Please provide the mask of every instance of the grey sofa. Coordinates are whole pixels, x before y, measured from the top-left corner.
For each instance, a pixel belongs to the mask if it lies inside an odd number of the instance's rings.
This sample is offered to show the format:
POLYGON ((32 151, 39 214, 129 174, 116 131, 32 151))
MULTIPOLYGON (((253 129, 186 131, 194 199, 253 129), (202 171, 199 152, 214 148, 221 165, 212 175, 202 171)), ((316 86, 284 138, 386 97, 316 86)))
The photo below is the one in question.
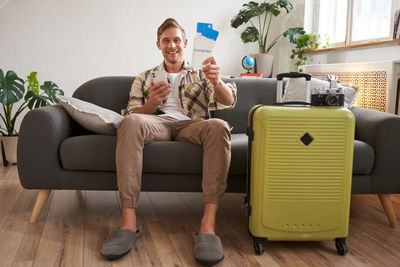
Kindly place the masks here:
MULTIPOLYGON (((115 166, 115 156, 116 136, 97 135, 86 130, 76 123, 59 104, 33 110, 27 113, 21 124, 18 147, 18 168, 20 180, 23 187, 29 189, 40 189, 30 222, 36 221, 51 190, 58 189, 93 190, 117 190, 115 166)), ((396 156, 400 150, 400 116, 359 108, 352 108, 356 121, 352 190, 352 194, 369 193, 378 194, 392 227, 398 225, 389 194, 400 192, 400 165, 396 156)), ((145 145, 144 152, 142 191, 201 191, 202 150, 201 146, 171 141, 169 142, 155 142, 145 145)), ((227 192, 246 192, 246 175, 247 141, 246 131, 248 112, 256 104, 271 104, 276 98, 276 79, 229 79, 236 82, 238 90, 238 102, 233 110, 213 112, 212 117, 224 119, 232 126, 232 157, 228 180, 227 192)), ((134 77, 102 77, 87 82, 78 88, 72 96, 118 112, 126 106, 134 77)))

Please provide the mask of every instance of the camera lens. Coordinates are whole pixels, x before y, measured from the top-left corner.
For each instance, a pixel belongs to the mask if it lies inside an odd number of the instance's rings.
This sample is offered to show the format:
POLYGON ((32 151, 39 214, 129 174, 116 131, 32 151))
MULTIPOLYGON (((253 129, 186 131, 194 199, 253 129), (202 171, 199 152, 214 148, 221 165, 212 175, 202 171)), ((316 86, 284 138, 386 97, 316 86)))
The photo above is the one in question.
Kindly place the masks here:
POLYGON ((337 106, 339 102, 339 99, 337 95, 332 94, 328 94, 326 97, 326 103, 330 106, 337 106))

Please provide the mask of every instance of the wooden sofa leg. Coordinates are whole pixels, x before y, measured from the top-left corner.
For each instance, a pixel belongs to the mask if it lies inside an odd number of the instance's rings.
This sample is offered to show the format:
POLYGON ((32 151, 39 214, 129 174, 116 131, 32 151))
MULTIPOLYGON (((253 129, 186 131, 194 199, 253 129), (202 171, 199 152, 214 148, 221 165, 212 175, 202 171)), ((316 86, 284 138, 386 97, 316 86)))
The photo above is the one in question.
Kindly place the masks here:
POLYGON ((40 190, 37 196, 36 200, 32 213, 30 220, 30 223, 36 223, 37 220, 51 192, 51 190, 40 190))
POLYGON ((398 224, 392 201, 391 202, 390 194, 378 194, 379 199, 382 205, 390 223, 392 227, 397 227, 398 225, 398 224))

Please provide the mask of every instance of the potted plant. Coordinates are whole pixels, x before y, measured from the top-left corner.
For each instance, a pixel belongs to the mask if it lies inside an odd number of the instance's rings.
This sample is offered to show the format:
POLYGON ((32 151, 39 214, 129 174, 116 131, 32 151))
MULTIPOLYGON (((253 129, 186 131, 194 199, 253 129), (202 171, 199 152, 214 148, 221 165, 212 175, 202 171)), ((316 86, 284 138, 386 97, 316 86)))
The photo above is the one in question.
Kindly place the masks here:
MULTIPOLYGON (((318 49, 321 44, 320 43, 320 34, 316 33, 304 33, 301 37, 297 38, 296 44, 296 48, 292 49, 292 53, 290 57, 292 59, 294 63, 295 71, 302 72, 301 66, 309 63, 309 58, 307 55, 311 50, 318 49)), ((327 47, 329 42, 329 38, 327 38, 327 41, 323 48, 327 47)))
POLYGON ((4 75, 4 73, 0 68, 0 100, 3 110, 0 116, 3 125, 0 125, 0 132, 2 136, 1 140, 3 159, 3 165, 7 166, 10 163, 17 163, 16 152, 18 133, 15 129, 15 124, 18 117, 27 107, 31 110, 34 108, 46 106, 51 104, 58 103, 56 96, 59 95, 63 95, 64 93, 56 84, 50 81, 46 81, 43 85, 40 86, 36 76, 38 72, 31 72, 26 81, 20 78, 14 71, 10 70, 4 75), (20 100, 22 102, 19 107, 14 111, 15 106, 20 100), (25 86, 27 86, 27 90, 25 90, 25 86))
POLYGON ((263 73, 263 77, 271 77, 272 71, 273 55, 268 53, 280 39, 283 36, 287 38, 291 43, 296 43, 297 38, 304 34, 304 31, 302 27, 290 28, 272 39, 268 39, 270 31, 271 23, 273 17, 277 17, 283 8, 288 14, 293 8, 292 3, 287 0, 280 0, 272 3, 262 2, 264 3, 259 3, 252 1, 243 5, 243 7, 235 17, 231 21, 231 25, 233 28, 237 28, 241 25, 249 22, 251 24, 241 33, 241 38, 244 43, 254 42, 258 42, 259 48, 259 54, 255 55, 256 61, 256 69, 258 73, 263 73))

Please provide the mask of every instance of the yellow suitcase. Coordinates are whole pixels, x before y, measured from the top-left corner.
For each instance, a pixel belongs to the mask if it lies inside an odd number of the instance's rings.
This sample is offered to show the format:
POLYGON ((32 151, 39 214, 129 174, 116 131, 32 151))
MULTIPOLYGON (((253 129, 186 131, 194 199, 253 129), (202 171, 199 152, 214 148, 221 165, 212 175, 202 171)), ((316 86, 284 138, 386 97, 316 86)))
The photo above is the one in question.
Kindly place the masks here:
POLYGON ((248 205, 249 227, 250 234, 254 237, 254 247, 257 254, 262 254, 264 250, 263 240, 319 241, 326 240, 335 240, 336 247, 339 254, 343 255, 347 253, 348 249, 345 242, 348 232, 353 158, 354 134, 355 119, 351 111, 345 108, 290 106, 271 106, 259 105, 252 108, 249 114, 249 126, 248 171, 246 204, 248 205))

